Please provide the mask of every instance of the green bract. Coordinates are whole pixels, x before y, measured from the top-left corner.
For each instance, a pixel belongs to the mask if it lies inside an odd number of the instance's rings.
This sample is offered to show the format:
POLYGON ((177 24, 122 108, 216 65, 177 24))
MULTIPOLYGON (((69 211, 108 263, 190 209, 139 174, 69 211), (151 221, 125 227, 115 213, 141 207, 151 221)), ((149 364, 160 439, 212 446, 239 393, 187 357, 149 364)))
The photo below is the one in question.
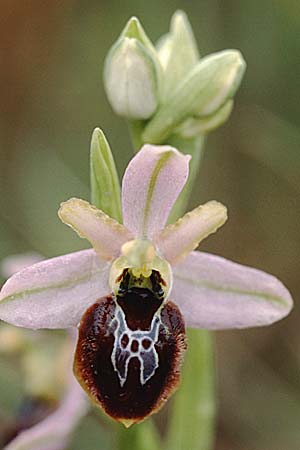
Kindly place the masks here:
POLYGON ((121 220, 121 201, 120 184, 113 156, 109 145, 103 132, 98 128, 96 128, 93 133, 91 142, 90 159, 90 173, 92 204, 101 208, 108 215, 120 222, 121 220))
POLYGON ((183 122, 175 131, 176 133, 185 138, 190 138, 199 136, 199 135, 208 133, 219 127, 226 122, 230 115, 232 111, 233 107, 233 100, 231 99, 226 102, 217 112, 209 116, 203 117, 190 117, 183 122))

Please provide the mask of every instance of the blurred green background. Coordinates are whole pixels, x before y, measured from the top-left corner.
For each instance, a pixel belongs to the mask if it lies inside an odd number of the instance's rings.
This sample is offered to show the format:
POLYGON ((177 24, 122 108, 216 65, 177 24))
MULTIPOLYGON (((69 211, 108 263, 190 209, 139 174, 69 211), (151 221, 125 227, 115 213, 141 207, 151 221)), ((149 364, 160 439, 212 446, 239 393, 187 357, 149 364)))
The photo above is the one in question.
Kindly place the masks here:
MULTIPOLYGON (((274 274, 290 288, 296 303, 292 316, 269 328, 216 333, 216 359, 218 378, 219 411, 216 450, 300 450, 300 321, 299 296, 300 288, 299 265, 300 233, 300 7, 298 0, 266 0, 136 1, 64 0, 40 1, 2 0, 0 36, 2 60, 0 75, 1 106, 0 131, 0 260, 8 255, 33 250, 48 257, 83 248, 86 244, 58 220, 57 211, 60 202, 72 196, 89 199, 89 143, 93 128, 98 125, 105 131, 116 157, 120 175, 133 153, 125 123, 114 115, 105 97, 101 74, 105 54, 131 15, 137 15, 154 42, 167 31, 171 15, 178 8, 184 9, 190 18, 202 55, 227 48, 239 48, 248 64, 246 75, 236 99, 235 109, 228 123, 209 137, 203 163, 191 201, 191 207, 211 199, 217 199, 229 207, 229 220, 223 230, 204 242, 203 249, 274 274)), ((22 393, 21 380, 16 365, 0 357, 0 417, 12 416, 22 393), (9 393, 7 386, 8 379, 14 388, 9 393)), ((83 423, 71 450, 107 449, 111 438, 105 428, 98 427, 98 418, 91 415, 83 423)))

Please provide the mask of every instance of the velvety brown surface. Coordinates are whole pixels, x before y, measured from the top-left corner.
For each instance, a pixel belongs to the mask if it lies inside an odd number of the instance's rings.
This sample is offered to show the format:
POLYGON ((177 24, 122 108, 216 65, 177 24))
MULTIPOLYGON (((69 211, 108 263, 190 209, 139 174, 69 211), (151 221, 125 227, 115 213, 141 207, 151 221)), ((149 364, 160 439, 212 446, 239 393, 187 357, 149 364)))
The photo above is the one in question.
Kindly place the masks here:
POLYGON ((150 329, 152 319, 154 314, 158 310, 163 300, 158 299, 147 289, 134 287, 127 291, 126 295, 117 297, 117 302, 122 309, 125 314, 126 320, 128 327, 132 330, 137 330, 139 329, 146 330, 150 329))
MULTIPOLYGON (((95 401, 102 406, 106 413, 117 420, 126 419, 137 422, 158 409, 178 385, 180 376, 179 372, 183 354, 186 348, 184 323, 181 314, 176 305, 171 302, 167 302, 160 311, 161 321, 157 342, 155 346, 159 359, 158 367, 152 377, 142 386, 140 379, 140 363, 137 358, 133 358, 129 361, 127 380, 122 388, 117 373, 114 369, 111 358, 114 341, 113 329, 110 325, 114 317, 116 303, 112 295, 101 299, 87 310, 81 321, 79 332, 79 338, 75 356, 74 370, 77 377, 84 388, 95 401)), ((139 301, 152 304, 153 308, 145 311, 141 308, 131 309, 125 307, 126 318, 131 318, 130 324, 137 330, 143 322, 143 318, 148 317, 148 323, 152 318, 158 301, 150 290, 142 289, 139 301)), ((137 304, 138 298, 138 287, 133 291, 129 290, 119 303, 127 305, 137 304)))

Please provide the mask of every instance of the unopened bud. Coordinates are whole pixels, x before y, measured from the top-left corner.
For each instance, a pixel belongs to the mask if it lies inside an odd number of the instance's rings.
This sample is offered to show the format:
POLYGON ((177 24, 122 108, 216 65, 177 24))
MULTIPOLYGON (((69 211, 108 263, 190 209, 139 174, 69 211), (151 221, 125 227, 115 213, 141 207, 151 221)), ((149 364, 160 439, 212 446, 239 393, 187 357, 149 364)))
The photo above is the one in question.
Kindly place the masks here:
POLYGON ((160 39, 157 45, 158 54, 164 73, 164 79, 162 97, 162 102, 166 102, 173 95, 174 91, 190 70, 195 66, 199 59, 199 53, 192 29, 186 14, 182 10, 176 11, 171 20, 170 31, 160 39))
POLYGON ((213 114, 229 100, 233 97, 239 86, 245 70, 246 65, 239 51, 235 50, 226 50, 208 56, 200 60, 194 68, 180 84, 170 100, 158 110, 153 119, 149 122, 144 131, 142 139, 146 142, 157 143, 166 139, 174 130, 174 129, 186 119, 191 116, 207 117, 213 114))
POLYGON ((159 99, 160 79, 160 65, 154 48, 139 22, 136 18, 132 18, 128 23, 121 35, 109 52, 105 62, 104 75, 104 82, 107 95, 113 109, 116 113, 129 119, 148 119, 153 115, 157 108, 159 99))

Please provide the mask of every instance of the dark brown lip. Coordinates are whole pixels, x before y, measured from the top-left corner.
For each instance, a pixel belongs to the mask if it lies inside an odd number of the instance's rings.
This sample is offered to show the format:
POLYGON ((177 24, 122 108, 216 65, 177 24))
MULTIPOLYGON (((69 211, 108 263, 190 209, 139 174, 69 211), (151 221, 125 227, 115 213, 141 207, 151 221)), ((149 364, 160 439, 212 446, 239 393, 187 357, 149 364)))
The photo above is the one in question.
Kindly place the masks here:
POLYGON ((119 298, 110 295, 99 300, 86 311, 80 323, 78 343, 75 354, 74 367, 75 374, 82 386, 97 405, 103 408, 106 413, 114 419, 122 422, 127 426, 139 422, 159 409, 178 386, 180 379, 180 369, 184 353, 186 349, 186 342, 184 322, 178 307, 170 301, 161 306, 161 302, 151 290, 140 288, 132 288, 119 298), (130 357, 126 380, 122 386, 119 377, 112 363, 112 355, 115 339, 115 333, 114 321, 116 309, 121 307, 125 315, 128 326, 133 330, 148 330, 154 315, 159 315, 160 325, 155 349, 158 356, 158 365, 153 374, 143 385, 141 381, 141 369, 139 357, 130 357))

